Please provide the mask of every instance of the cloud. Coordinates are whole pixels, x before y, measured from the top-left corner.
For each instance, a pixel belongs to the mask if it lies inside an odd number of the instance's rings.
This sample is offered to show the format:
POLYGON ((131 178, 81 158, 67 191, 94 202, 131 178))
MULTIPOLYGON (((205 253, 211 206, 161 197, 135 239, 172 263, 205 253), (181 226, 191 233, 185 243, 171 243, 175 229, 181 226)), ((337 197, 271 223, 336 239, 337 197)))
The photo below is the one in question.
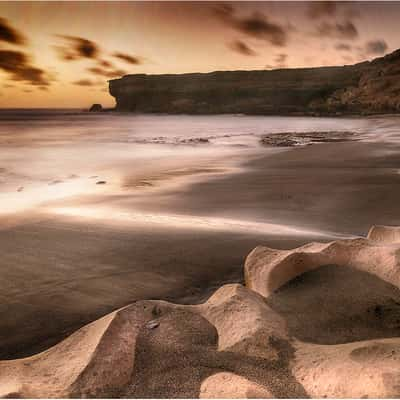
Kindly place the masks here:
POLYGON ((277 68, 286 68, 287 66, 286 62, 289 55, 282 53, 276 56, 274 61, 277 68))
POLYGON ((350 51, 352 50, 352 46, 348 45, 350 44, 343 43, 339 43, 335 45, 335 49, 339 51, 350 51))
POLYGON ((346 20, 347 21, 333 23, 325 22, 321 23, 317 28, 317 36, 337 38, 344 40, 355 40, 358 36, 358 31, 356 27, 352 21, 346 20))
MULTIPOLYGON (((124 70, 116 67, 113 62, 103 57, 105 53, 98 44, 85 38, 65 35, 55 35, 64 41, 64 45, 58 45, 54 47, 61 59, 65 61, 86 60, 93 60, 93 64, 85 70, 98 77, 110 79, 122 76, 128 73, 124 70)), ((115 52, 110 55, 116 59, 132 65, 136 65, 141 63, 141 59, 139 57, 120 52, 115 52)), ((93 86, 97 84, 89 79, 81 79, 71 83, 82 86, 93 86)))
POLYGON ((99 63, 100 67, 107 68, 114 68, 114 66, 110 61, 106 60, 98 60, 98 65, 99 63))
POLYGON ((113 52, 113 57, 114 57, 125 62, 129 64, 136 65, 141 64, 141 60, 138 57, 119 52, 115 52, 114 54, 113 52))
POLYGON ((47 86, 50 84, 46 77, 46 72, 42 69, 27 65, 17 70, 14 74, 14 80, 18 81, 24 81, 29 82, 33 85, 42 86, 47 86))
POLYGON ((80 80, 79 80, 72 82, 74 85, 83 86, 95 86, 96 84, 96 83, 88 79, 82 79, 80 80))
POLYGON ((382 39, 378 40, 372 40, 366 43, 365 48, 365 52, 368 54, 376 55, 383 54, 387 51, 388 47, 387 43, 383 40, 382 39))
POLYGON ((246 56, 256 56, 257 54, 256 52, 245 43, 244 42, 239 40, 235 40, 235 41, 231 43, 230 42, 228 46, 234 51, 246 56))
POLYGON ((351 64, 354 63, 354 60, 352 56, 347 55, 343 55, 342 57, 343 61, 347 64, 351 64))
POLYGON ((314 1, 310 3, 309 4, 309 5, 307 13, 308 14, 310 18, 319 18, 327 16, 330 16, 335 14, 337 10, 335 1, 314 1))
POLYGON ((8 50, 0 50, 0 70, 2 70, 9 74, 11 79, 15 81, 21 81, 28 82, 33 85, 44 87, 50 85, 50 79, 44 70, 31 65, 29 58, 26 54, 20 51, 8 50))
POLYGON ((8 50, 0 50, 0 69, 1 69, 7 72, 13 72, 28 63, 28 58, 25 53, 20 51, 8 50))
POLYGON ((265 40, 275 46, 285 46, 288 39, 288 34, 286 29, 280 24, 270 21, 267 16, 259 12, 255 12, 251 15, 246 17, 239 17, 235 15, 233 7, 224 3, 214 8, 215 15, 223 21, 228 26, 238 31, 247 35, 261 40, 265 40))
POLYGON ((0 16, 0 41, 2 41, 17 45, 23 45, 26 43, 26 39, 23 34, 18 31, 9 25, 8 21, 0 16))
POLYGON ((72 36, 64 35, 55 35, 63 40, 68 44, 60 46, 55 46, 56 51, 57 51, 60 58, 65 61, 73 61, 81 59, 97 59, 100 53, 100 49, 98 45, 94 42, 90 40, 84 38, 72 36))
POLYGON ((88 70, 88 71, 95 75, 107 78, 114 78, 123 76, 127 74, 128 73, 124 70, 120 69, 115 69, 109 70, 98 67, 91 67, 86 69, 88 70))
POLYGON ((288 55, 284 53, 279 53, 281 54, 277 54, 274 59, 273 64, 269 64, 265 65, 265 68, 268 69, 278 69, 287 68, 287 61, 288 55))

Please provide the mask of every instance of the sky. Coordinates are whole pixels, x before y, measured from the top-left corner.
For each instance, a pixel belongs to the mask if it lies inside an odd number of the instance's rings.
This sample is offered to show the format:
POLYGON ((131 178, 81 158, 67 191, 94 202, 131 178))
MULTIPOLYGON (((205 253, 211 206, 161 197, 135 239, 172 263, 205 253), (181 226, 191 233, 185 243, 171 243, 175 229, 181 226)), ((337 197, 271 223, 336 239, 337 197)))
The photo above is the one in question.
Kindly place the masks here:
POLYGON ((126 74, 146 73, 151 74, 197 72, 208 72, 218 70, 250 70, 323 66, 351 64, 379 57, 400 48, 400 2, 279 2, 128 2, 72 2, 23 2, 1 1, 0 6, 0 108, 75 108, 88 107, 93 103, 100 103, 106 107, 113 107, 114 99, 108 94, 108 80, 118 78, 126 74))

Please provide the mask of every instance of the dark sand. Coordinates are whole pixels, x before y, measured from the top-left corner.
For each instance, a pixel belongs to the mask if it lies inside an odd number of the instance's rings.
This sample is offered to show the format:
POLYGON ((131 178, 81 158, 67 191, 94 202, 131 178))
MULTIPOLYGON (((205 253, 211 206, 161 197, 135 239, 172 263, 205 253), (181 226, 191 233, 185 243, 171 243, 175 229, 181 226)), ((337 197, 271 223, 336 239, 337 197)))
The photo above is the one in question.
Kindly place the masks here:
POLYGON ((0 263, 2 282, 0 313, 0 354, 2 358, 14 357, 34 353, 46 347, 85 324, 138 299, 166 299, 184 303, 199 302, 224 282, 240 282, 242 278, 243 263, 246 255, 260 242, 267 242, 276 247, 292 247, 309 240, 305 238, 276 237, 265 235, 234 234, 227 232, 213 232, 164 228, 157 226, 119 226, 94 222, 65 221, 61 216, 0 231, 0 241, 4 250, 0 263))
MULTIPOLYGON (((152 224, 128 224, 108 223, 97 220, 48 215, 42 219, 21 222, 0 231, 0 238, 3 250, 0 265, 2 280, 0 319, 0 356, 13 358, 34 353, 51 345, 79 327, 117 308, 139 299, 166 299, 184 303, 200 301, 224 282, 242 281, 243 261, 248 252, 259 244, 277 248, 290 248, 314 240, 328 240, 327 236, 310 235, 295 236, 258 233, 221 231, 191 228, 173 229, 152 224)), ((111 207, 116 206, 153 212, 224 217, 261 222, 272 222, 348 234, 365 234, 371 224, 383 224, 400 225, 398 206, 400 198, 400 175, 397 170, 400 158, 395 148, 375 143, 334 143, 298 148, 259 158, 247 163, 243 172, 223 176, 143 197, 108 197, 97 201, 111 207)), ((83 199, 64 201, 67 206, 79 205, 83 199)))
POLYGON ((246 220, 261 221, 291 225, 352 235, 366 235, 370 226, 374 224, 393 225, 400 225, 400 154, 397 145, 381 143, 345 142, 343 143, 328 143, 296 148, 252 160, 244 165, 245 169, 242 173, 229 175, 197 184, 177 193, 166 193, 161 198, 149 199, 144 202, 135 201, 133 206, 145 209, 150 209, 161 203, 167 211, 201 215, 200 214, 242 218, 246 220))

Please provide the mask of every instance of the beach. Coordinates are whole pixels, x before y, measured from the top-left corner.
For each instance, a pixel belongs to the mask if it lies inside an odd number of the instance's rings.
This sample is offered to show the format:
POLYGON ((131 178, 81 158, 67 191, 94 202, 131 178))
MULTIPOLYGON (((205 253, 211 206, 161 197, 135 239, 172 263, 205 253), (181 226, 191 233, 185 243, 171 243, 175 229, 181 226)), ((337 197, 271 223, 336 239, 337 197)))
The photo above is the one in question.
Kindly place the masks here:
POLYGON ((259 244, 284 250, 313 241, 327 242, 336 238, 365 236, 371 224, 398 225, 399 182, 398 117, 350 118, 332 118, 217 116, 213 117, 109 115, 93 116, 65 112, 59 115, 30 115, 30 123, 24 124, 3 115, 0 137, 1 199, 1 305, 0 354, 3 359, 31 355, 49 347, 87 323, 135 301, 145 299, 162 299, 184 304, 196 304, 204 301, 223 283, 243 283, 243 264, 248 253, 259 244), (294 131, 353 131, 358 140, 281 148, 259 145, 261 135, 294 131))

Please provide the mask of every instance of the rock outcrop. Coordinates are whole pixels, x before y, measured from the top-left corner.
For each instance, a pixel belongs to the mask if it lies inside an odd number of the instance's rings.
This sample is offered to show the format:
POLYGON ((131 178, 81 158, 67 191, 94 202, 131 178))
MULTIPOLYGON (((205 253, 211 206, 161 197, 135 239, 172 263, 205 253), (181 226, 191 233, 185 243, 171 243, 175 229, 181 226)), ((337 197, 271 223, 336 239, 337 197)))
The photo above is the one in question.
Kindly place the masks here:
POLYGON ((261 137, 260 142, 263 145, 278 147, 291 147, 309 145, 320 143, 335 143, 360 140, 359 138, 354 132, 342 131, 332 131, 320 132, 316 131, 314 132, 286 132, 269 134, 261 137))
POLYGON ((176 113, 199 114, 237 113, 256 114, 335 114, 350 113, 359 114, 400 112, 400 49, 386 56, 357 64, 338 67, 331 67, 246 71, 220 71, 209 73, 201 73, 154 75, 139 74, 126 76, 109 81, 109 92, 116 100, 116 110, 149 113, 176 113))
POLYGON ((89 109, 89 112, 99 112, 103 111, 103 108, 101 104, 97 103, 93 104, 92 105, 89 109))
POLYGON ((0 397, 137 397, 142 398, 177 397, 226 398, 325 397, 348 398, 355 397, 394 398, 399 396, 400 364, 400 227, 372 227, 367 238, 350 239, 324 243, 312 243, 293 250, 275 250, 260 246, 250 253, 245 264, 245 285, 231 284, 221 287, 205 303, 198 305, 181 305, 158 300, 139 301, 112 313, 82 328, 52 348, 28 358, 0 361, 0 397))

